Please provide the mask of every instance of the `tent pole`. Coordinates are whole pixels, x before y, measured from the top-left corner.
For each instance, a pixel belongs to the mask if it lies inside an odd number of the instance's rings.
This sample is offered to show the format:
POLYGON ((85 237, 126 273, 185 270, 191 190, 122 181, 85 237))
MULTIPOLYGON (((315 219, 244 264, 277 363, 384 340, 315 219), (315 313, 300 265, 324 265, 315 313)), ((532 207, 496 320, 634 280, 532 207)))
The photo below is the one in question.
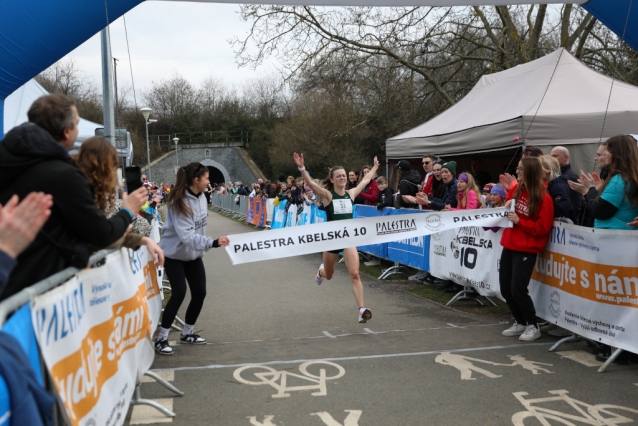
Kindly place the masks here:
POLYGON ((388 178, 388 182, 389 180, 389 173, 388 158, 386 157, 385 163, 386 169, 385 173, 387 178, 388 178))

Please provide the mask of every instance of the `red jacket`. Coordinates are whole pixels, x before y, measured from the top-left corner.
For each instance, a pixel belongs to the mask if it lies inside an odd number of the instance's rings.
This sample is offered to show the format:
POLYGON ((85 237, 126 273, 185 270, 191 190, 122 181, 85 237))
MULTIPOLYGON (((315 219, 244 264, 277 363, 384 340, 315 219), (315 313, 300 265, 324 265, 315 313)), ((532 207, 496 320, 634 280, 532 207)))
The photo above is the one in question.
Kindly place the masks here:
MULTIPOLYGON (((505 228, 502 235, 501 241, 501 245, 505 248, 515 251, 534 254, 543 251, 548 241, 553 224, 554 216, 554 207, 552 198, 546 190, 542 202, 537 208, 537 216, 533 218, 528 215, 527 201, 528 193, 526 189, 522 189, 521 194, 516 204, 516 212, 519 217, 519 222, 511 228, 505 228)), ((512 194, 508 194, 507 199, 511 199, 512 194)))
POLYGON ((368 185, 364 189, 364 190, 359 193, 359 196, 365 200, 365 205, 372 206, 376 206, 379 193, 379 189, 375 179, 372 179, 368 185))

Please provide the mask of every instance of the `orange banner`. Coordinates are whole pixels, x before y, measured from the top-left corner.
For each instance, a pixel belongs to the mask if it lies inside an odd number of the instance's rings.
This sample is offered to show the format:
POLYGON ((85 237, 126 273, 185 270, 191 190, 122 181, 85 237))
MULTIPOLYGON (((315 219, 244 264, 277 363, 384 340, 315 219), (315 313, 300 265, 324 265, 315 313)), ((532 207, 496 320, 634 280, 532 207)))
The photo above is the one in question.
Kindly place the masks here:
POLYGON ((577 258, 546 250, 538 255, 532 279, 580 297, 596 302, 638 308, 638 267, 625 267, 593 263, 577 258))

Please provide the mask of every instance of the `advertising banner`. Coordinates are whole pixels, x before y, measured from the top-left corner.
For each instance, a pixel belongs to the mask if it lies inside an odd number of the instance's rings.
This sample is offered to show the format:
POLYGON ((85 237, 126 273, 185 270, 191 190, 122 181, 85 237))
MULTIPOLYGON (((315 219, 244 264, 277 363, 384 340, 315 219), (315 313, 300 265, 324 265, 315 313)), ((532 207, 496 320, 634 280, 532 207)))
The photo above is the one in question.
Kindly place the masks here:
MULTIPOLYGON (((430 271, 429 258, 430 235, 422 235, 420 236, 415 236, 387 243, 387 259, 391 261, 414 267, 420 270, 430 271)), ((411 210, 393 209, 388 211, 388 216, 400 216, 408 214, 415 214, 418 210, 411 210)))
POLYGON ((146 292, 146 301, 148 306, 151 323, 151 329, 154 331, 158 325, 162 310, 162 303, 161 280, 153 260, 146 246, 141 246, 137 251, 129 250, 131 262, 131 269, 135 280, 134 282, 137 287, 144 285, 146 292))
MULTIPOLYGON (((354 217, 357 218, 372 217, 387 216, 389 212, 389 209, 377 210, 375 206, 355 205, 354 217)), ((357 249, 362 252, 369 253, 375 256, 382 258, 387 258, 388 252, 388 246, 387 242, 382 244, 373 244, 362 246, 358 246, 357 249)))
POLYGON ((83 426, 101 425, 110 426, 123 424, 138 375, 146 371, 152 363, 154 352, 151 343, 151 322, 146 301, 147 290, 145 282, 134 277, 131 271, 130 260, 125 248, 107 256, 105 266, 82 271, 63 285, 35 298, 31 306, 34 329, 43 358, 61 398, 71 424, 83 426))
POLYGON ((229 236, 230 244, 226 248, 233 264, 237 264, 288 257, 339 249, 346 247, 353 247, 409 239, 464 226, 507 226, 511 223, 507 218, 507 208, 498 208, 487 210, 475 210, 416 213, 397 216, 386 216, 352 219, 321 223, 287 229, 272 230, 266 233, 244 233, 229 236))
POLYGON ((555 222, 546 250, 538 255, 530 286, 530 293, 539 316, 577 334, 596 341, 638 353, 638 251, 630 249, 635 245, 637 233, 633 231, 606 230, 587 228, 555 222))
POLYGON ((285 227, 286 217, 286 208, 287 200, 283 200, 279 202, 279 205, 275 206, 271 222, 271 229, 277 229, 285 227))
POLYGON ((265 222, 265 215, 266 211, 265 206, 266 203, 264 199, 259 197, 260 198, 250 198, 249 201, 250 205, 252 205, 252 217, 250 221, 246 220, 254 225, 263 227, 265 222))
POLYGON ((469 226, 449 230, 439 233, 430 236, 430 273, 436 277, 452 281, 460 285, 473 287, 480 294, 484 296, 495 296, 503 300, 499 285, 499 265, 502 249, 500 241, 503 230, 499 228, 488 228, 469 226))

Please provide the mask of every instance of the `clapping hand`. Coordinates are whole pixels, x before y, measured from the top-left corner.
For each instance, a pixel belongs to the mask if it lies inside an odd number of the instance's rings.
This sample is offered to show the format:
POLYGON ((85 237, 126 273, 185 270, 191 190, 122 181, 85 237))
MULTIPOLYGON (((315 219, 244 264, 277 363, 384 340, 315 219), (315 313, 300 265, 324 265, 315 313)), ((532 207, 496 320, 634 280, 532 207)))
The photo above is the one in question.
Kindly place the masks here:
POLYGON ((516 178, 512 175, 508 173, 504 173, 499 176, 499 181, 506 191, 508 191, 512 182, 516 181, 516 178))

